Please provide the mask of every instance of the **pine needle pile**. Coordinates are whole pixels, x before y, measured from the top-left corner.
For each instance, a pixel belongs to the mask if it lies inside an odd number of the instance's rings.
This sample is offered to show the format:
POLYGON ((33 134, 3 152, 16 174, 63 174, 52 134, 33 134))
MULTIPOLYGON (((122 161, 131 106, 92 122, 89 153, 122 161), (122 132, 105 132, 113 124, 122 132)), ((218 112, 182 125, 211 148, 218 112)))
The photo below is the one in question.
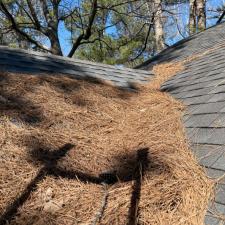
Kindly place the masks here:
POLYGON ((167 94, 159 91, 159 86, 167 79, 183 68, 180 66, 165 65, 154 69, 157 77, 148 85, 137 87, 136 92, 130 92, 93 80, 78 80, 62 75, 35 75, 0 73, 0 218, 0 224, 7 223, 13 225, 81 225, 108 224, 171 225, 202 225, 212 185, 192 154, 185 137, 181 119, 184 106, 167 94), (165 77, 165 66, 167 73, 165 77))

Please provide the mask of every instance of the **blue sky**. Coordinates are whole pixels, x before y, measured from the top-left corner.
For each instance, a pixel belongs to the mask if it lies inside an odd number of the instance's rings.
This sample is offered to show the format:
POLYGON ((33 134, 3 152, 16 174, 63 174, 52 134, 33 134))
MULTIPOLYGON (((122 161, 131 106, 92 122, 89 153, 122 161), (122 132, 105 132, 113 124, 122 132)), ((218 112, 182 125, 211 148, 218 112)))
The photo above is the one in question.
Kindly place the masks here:
MULTIPOLYGON (((168 6, 168 9, 173 11, 176 15, 176 18, 179 24, 179 30, 181 31, 182 35, 179 34, 176 26, 170 24, 174 19, 171 18, 173 17, 168 17, 165 26, 166 40, 165 40, 168 45, 171 45, 182 39, 184 38, 182 37, 187 37, 188 35, 185 28, 186 28, 188 24, 189 7, 188 0, 187 2, 182 4, 178 6, 174 5, 175 6, 168 6)), ((64 55, 68 54, 71 47, 70 36, 70 32, 67 31, 63 23, 60 23, 59 28, 59 33, 60 43, 62 47, 64 55)), ((223 5, 225 5, 225 0, 207 0, 206 8, 209 9, 214 9, 223 5)), ((216 19, 208 19, 215 15, 215 13, 211 12, 207 12, 207 27, 209 27, 215 24, 216 23, 216 19)), ((106 31, 111 34, 114 34, 115 30, 115 28, 111 28, 106 31)), ((71 5, 72 4, 77 4, 77 0, 76 1, 72 1, 71 5)))
POLYGON ((70 32, 68 32, 65 28, 64 24, 61 22, 59 25, 59 34, 60 44, 62 48, 64 56, 65 54, 66 56, 69 52, 71 48, 70 36, 70 32))
MULTIPOLYGON (((179 28, 182 34, 183 35, 178 34, 178 30, 177 30, 176 26, 172 25, 172 26, 169 25, 171 21, 173 21, 172 17, 168 19, 165 27, 166 37, 166 44, 171 45, 184 38, 188 36, 188 33, 186 27, 188 26, 189 18, 188 19, 189 11, 189 2, 187 1, 188 2, 182 4, 178 6, 171 6, 170 5, 169 10, 173 11, 177 16, 177 20, 180 25, 179 28)), ((225 5, 225 0, 207 0, 206 4, 207 14, 206 12, 207 20, 207 28, 216 24, 217 19, 212 19, 213 15, 214 16, 219 14, 210 11, 208 10, 215 9, 224 5, 225 5)))

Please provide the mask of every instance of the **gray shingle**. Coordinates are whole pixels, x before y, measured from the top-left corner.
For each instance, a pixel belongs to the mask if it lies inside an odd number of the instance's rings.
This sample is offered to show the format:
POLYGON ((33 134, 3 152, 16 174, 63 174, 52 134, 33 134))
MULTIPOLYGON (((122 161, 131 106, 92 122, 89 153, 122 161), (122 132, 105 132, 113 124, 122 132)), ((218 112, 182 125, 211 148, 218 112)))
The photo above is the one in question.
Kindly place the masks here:
POLYGON ((186 136, 187 136, 190 141, 191 139, 196 133, 198 129, 194 128, 186 128, 186 136))
POLYGON ((187 128, 187 130, 190 129, 194 129, 193 133, 189 135, 190 140, 192 143, 201 144, 207 144, 224 145, 225 143, 225 128, 187 128))
POLYGON ((192 112, 194 114, 205 114, 216 113, 222 110, 225 106, 225 101, 223 102, 210 103, 200 104, 198 105, 197 109, 192 112))
POLYGON ((208 130, 212 130, 212 134, 210 138, 208 139, 206 143, 212 144, 216 144, 223 145, 225 144, 225 128, 207 128, 208 130))
POLYGON ((188 127, 212 127, 210 126, 213 122, 218 116, 218 114, 216 113, 214 114, 205 114, 201 115, 203 114, 197 115, 191 115, 188 120, 185 121, 185 126, 188 127))
POLYGON ((220 113, 217 115, 219 115, 213 122, 211 125, 213 127, 219 127, 217 128, 225 127, 225 113, 220 113))
POLYGON ((214 202, 210 204, 208 213, 206 214, 211 215, 217 216, 216 215, 220 216, 218 215, 222 214, 220 215, 225 215, 225 205, 223 204, 218 203, 214 202))
POLYGON ((186 79, 185 81, 181 80, 177 80, 176 82, 179 86, 180 85, 187 87, 187 86, 196 84, 203 83, 210 81, 212 82, 217 81, 222 84, 224 81, 225 76, 224 71, 222 72, 217 70, 213 71, 215 70, 211 71, 206 72, 208 73, 203 74, 202 75, 200 71, 198 76, 196 76, 193 72, 191 73, 190 71, 190 78, 186 79))
POLYGON ((26 72, 34 74, 44 73, 65 74, 71 75, 79 79, 81 78, 92 77, 102 80, 110 81, 116 85, 122 87, 130 87, 130 83, 145 82, 149 80, 153 75, 150 71, 137 70, 126 68, 119 68, 119 67, 85 61, 50 55, 42 53, 35 52, 16 49, 11 49, 7 47, 0 47, 0 65, 2 70, 6 70, 10 72, 26 72))
POLYGON ((224 225, 219 218, 211 216, 208 216, 208 214, 205 218, 205 222, 204 220, 205 224, 206 225, 224 225))
POLYGON ((213 168, 221 170, 224 170, 225 172, 225 149, 223 153, 220 157, 219 157, 217 161, 212 165, 212 169, 213 168))
POLYGON ((179 96, 181 98, 188 98, 192 97, 205 95, 209 93, 211 90, 211 88, 201 88, 203 89, 193 90, 181 92, 181 95, 176 95, 179 96))
POLYGON ((208 102, 212 102, 225 101, 225 93, 217 93, 219 94, 214 94, 208 101, 208 102))
POLYGON ((215 200, 217 203, 224 204, 225 206, 225 185, 223 184, 218 184, 216 188, 215 195, 215 200))
POLYGON ((219 179, 219 183, 225 184, 225 171, 216 169, 214 168, 206 168, 206 172, 209 177, 215 179, 219 179))
POLYGON ((195 104, 197 105, 191 105, 187 107, 185 111, 185 115, 192 115, 194 111, 198 109, 199 105, 200 104, 195 104))
POLYGON ((216 86, 210 93, 220 93, 225 92, 225 85, 218 85, 220 86, 216 86))
POLYGON ((195 154, 200 164, 207 167, 212 167, 215 162, 223 155, 224 148, 223 150, 220 146, 208 145, 194 145, 193 148, 195 154))
POLYGON ((196 105, 206 103, 208 100, 210 98, 214 95, 212 94, 210 95, 206 95, 193 97, 182 99, 182 100, 185 104, 186 105, 191 105, 195 104, 196 105))
POLYGON ((219 84, 220 84, 221 81, 220 80, 216 80, 214 81, 208 81, 200 83, 189 85, 190 86, 183 87, 183 91, 197 90, 202 88, 211 87, 215 87, 219 84))

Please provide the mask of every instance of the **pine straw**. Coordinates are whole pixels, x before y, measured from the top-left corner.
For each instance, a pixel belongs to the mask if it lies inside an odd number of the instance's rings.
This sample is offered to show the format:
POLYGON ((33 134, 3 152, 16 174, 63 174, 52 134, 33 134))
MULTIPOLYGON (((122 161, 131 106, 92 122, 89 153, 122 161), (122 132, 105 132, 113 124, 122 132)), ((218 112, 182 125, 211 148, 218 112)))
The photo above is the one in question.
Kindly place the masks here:
POLYGON ((98 224, 128 224, 130 216, 131 200, 135 181, 131 179, 138 165, 136 159, 137 151, 143 148, 148 149, 148 167, 142 179, 138 212, 138 224, 154 224, 198 225, 203 224, 204 216, 212 185, 192 154, 186 141, 181 120, 183 105, 165 93, 161 93, 158 89, 161 83, 183 68, 166 65, 167 74, 163 77, 165 71, 165 67, 155 68, 156 78, 149 85, 134 93, 118 89, 109 85, 87 81, 79 81, 62 75, 58 76, 44 75, 40 76, 7 74, 0 74, 0 85, 1 118, 0 127, 0 193, 0 212, 4 213, 7 206, 17 198, 36 175, 51 162, 50 156, 65 144, 69 143, 75 146, 67 152, 65 157, 57 158, 57 167, 64 171, 81 172, 87 175, 96 177, 106 171, 114 171, 119 179, 117 183, 108 187, 107 203, 102 202, 105 193, 103 185, 83 182, 81 178, 47 175, 40 178, 37 187, 19 209, 17 214, 9 224, 18 225, 32 224, 37 225, 67 225, 74 224, 85 225, 94 224, 97 215, 101 220, 98 224), (103 205, 104 209, 102 215, 98 215, 103 205))
POLYGON ((152 72, 156 75, 154 78, 153 82, 150 82, 149 84, 151 89, 154 89, 159 90, 162 84, 170 78, 179 72, 183 71, 185 69, 184 62, 177 62, 175 63, 167 63, 161 64, 154 66, 152 72))

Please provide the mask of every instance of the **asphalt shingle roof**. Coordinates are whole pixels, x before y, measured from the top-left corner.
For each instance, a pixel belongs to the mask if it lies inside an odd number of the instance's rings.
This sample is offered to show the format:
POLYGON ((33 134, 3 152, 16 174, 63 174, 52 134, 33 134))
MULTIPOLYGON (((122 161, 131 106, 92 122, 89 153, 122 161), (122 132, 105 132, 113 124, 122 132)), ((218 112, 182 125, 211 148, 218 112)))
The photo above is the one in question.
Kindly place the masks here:
MULTIPOLYGON (((210 49, 217 45, 223 45, 225 42, 225 23, 220 23, 222 24, 217 25, 197 34, 191 36, 178 42, 174 45, 164 50, 157 55, 140 65, 135 68, 140 69, 149 69, 156 64, 164 62, 172 62, 182 60, 186 58, 203 52, 208 49, 210 49)), ((211 53, 210 57, 206 57, 207 60, 217 61, 218 64, 225 59, 225 55, 219 56, 215 53, 211 53)), ((205 61, 205 59, 200 59, 197 64, 191 65, 197 68, 203 67, 209 61, 205 61)), ((210 64, 206 65, 210 67, 210 64)))
POLYGON ((0 46, 0 66, 1 70, 6 70, 10 72, 33 73, 43 73, 66 74, 74 76, 77 78, 85 78, 92 77, 103 80, 110 81, 114 84, 119 87, 128 88, 134 83, 141 82, 148 82, 153 75, 151 72, 142 70, 136 70, 132 69, 113 66, 81 60, 75 59, 70 59, 58 56, 55 56, 42 53, 11 48, 0 46))
MULTIPOLYGON (((187 134, 193 150, 201 164, 207 168, 208 175, 214 178, 218 178, 225 174, 225 22, 205 31, 186 39, 167 49, 135 69, 120 68, 91 62, 65 58, 34 52, 32 52, 4 47, 0 47, 0 68, 11 72, 34 73, 57 73, 68 74, 79 78, 92 77, 111 81, 117 86, 127 88, 131 87, 131 83, 142 82, 147 82, 153 77, 153 73, 149 71, 155 64, 165 62, 173 62, 182 60, 191 56, 202 53, 208 50, 213 49, 213 50, 204 55, 186 63, 186 69, 179 73, 165 83, 161 89, 168 92, 176 98, 182 101, 187 105, 187 109, 183 119, 187 134)), ((210 207, 206 220, 206 225, 216 225, 220 223, 220 219, 214 217, 209 211, 217 211, 225 215, 225 178, 218 184, 216 197, 214 202, 210 207)))
MULTIPOLYGON (((200 164, 206 167, 209 176, 215 178, 225 176, 225 22, 205 31, 186 39, 167 49, 162 52, 137 68, 150 69, 157 63, 172 62, 181 61, 185 59, 199 54, 201 56, 185 62, 185 70, 179 73, 162 85, 161 90, 168 92, 173 96, 186 104, 187 108, 183 120, 186 128, 186 132, 193 150, 198 159, 200 164), (201 54, 207 51, 207 54, 201 54)), ((205 220, 205 224, 210 225, 214 225, 225 224, 225 221, 215 217, 211 212, 216 213, 220 213, 225 217, 225 178, 217 184, 215 201, 210 206, 205 220)))

